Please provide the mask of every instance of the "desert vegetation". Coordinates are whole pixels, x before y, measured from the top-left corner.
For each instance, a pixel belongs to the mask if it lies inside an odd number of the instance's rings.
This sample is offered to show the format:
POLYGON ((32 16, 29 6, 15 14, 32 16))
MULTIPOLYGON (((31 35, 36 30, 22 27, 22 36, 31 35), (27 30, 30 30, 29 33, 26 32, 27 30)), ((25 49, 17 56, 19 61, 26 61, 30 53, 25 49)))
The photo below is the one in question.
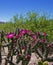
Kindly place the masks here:
POLYGON ((40 16, 36 13, 34 12, 29 12, 26 14, 26 16, 19 15, 21 16, 16 15, 13 17, 11 21, 3 23, 4 24, 0 24, 0 65, 2 62, 2 56, 1 51, 2 53, 1 49, 3 48, 4 50, 4 47, 8 47, 8 53, 6 57, 5 58, 5 64, 3 65, 8 65, 8 63, 11 65, 15 65, 19 63, 21 61, 22 61, 22 65, 28 65, 29 62, 31 58, 31 54, 33 53, 38 55, 41 60, 38 61, 38 65, 49 65, 48 62, 53 62, 53 55, 52 57, 53 53, 53 19, 50 19, 45 16, 46 15, 40 16), (16 63, 11 62, 13 61, 13 58, 14 54, 16 57, 16 63))

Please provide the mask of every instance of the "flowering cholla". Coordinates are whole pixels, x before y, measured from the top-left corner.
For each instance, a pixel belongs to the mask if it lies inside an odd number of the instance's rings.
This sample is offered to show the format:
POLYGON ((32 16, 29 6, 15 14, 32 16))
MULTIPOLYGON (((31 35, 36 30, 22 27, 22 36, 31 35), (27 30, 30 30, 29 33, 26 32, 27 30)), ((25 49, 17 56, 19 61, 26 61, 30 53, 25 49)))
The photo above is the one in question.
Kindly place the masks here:
POLYGON ((7 33, 7 38, 11 39, 14 38, 14 33, 9 33, 8 35, 7 33))
MULTIPOLYGON (((20 61, 22 61, 22 65, 28 65, 29 62, 31 58, 31 55, 34 51, 34 53, 38 53, 36 54, 41 58, 41 62, 43 62, 43 65, 47 62, 44 61, 53 61, 53 58, 48 57, 49 51, 50 53, 49 49, 50 47, 53 48, 51 44, 47 44, 50 43, 47 38, 48 35, 44 32, 45 33, 42 33, 39 31, 35 33, 34 33, 29 30, 23 29, 19 31, 18 30, 19 34, 11 33, 7 34, 6 38, 7 37, 8 40, 9 38, 10 42, 7 42, 11 45, 6 45, 9 47, 9 51, 7 56, 6 59, 5 65, 7 65, 8 62, 12 65, 12 64, 15 65, 12 61, 13 61, 13 56, 16 55, 17 62, 16 60, 17 65, 20 61), (10 59, 10 60, 9 61, 9 59, 10 59)), ((39 65, 40 65, 40 64, 39 63, 39 65)))

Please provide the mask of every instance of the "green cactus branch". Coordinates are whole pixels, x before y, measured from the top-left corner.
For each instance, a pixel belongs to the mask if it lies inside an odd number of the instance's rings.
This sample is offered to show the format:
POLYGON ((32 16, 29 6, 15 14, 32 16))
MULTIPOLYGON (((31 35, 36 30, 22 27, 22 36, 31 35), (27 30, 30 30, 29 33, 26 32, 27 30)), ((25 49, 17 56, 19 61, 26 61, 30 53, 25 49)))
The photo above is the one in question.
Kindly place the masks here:
POLYGON ((53 57, 49 57, 44 60, 45 61, 53 62, 53 57))
POLYGON ((5 58, 6 61, 12 65, 17 65, 15 64, 11 61, 10 60, 5 58))
POLYGON ((35 53, 36 53, 40 56, 38 57, 44 58, 42 56, 36 48, 35 53))

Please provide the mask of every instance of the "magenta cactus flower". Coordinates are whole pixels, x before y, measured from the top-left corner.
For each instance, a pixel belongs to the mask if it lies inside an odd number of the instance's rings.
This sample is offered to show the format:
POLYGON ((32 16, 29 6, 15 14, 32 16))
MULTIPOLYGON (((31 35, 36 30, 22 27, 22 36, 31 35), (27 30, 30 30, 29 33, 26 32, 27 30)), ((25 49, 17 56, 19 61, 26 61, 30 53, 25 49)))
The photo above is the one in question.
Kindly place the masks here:
POLYGON ((37 38, 35 34, 30 34, 31 37, 35 40, 37 40, 37 38))
POLYGON ((14 33, 9 33, 8 35, 7 33, 7 38, 11 39, 14 38, 14 33))
POLYGON ((18 56, 21 57, 22 56, 19 52, 18 56))
POLYGON ((15 36, 17 37, 15 38, 19 38, 23 35, 19 34, 15 36))
POLYGON ((51 43, 47 45, 47 47, 51 47, 53 45, 51 43))
POLYGON ((42 34, 41 33, 39 30, 37 33, 38 36, 42 34))
POLYGON ((26 57, 26 59, 30 60, 31 56, 28 54, 26 57))
POLYGON ((22 30, 21 29, 20 34, 23 35, 27 33, 31 31, 29 30, 22 30))
POLYGON ((14 40, 14 43, 18 42, 16 41, 18 40, 14 40))
POLYGON ((46 37, 47 35, 47 33, 45 31, 43 35, 46 37))
POLYGON ((30 32, 30 30, 22 30, 21 29, 20 34, 16 35, 16 38, 19 38, 23 35, 30 32))
POLYGON ((38 41, 41 43, 44 43, 48 41, 46 39, 42 39, 38 41))

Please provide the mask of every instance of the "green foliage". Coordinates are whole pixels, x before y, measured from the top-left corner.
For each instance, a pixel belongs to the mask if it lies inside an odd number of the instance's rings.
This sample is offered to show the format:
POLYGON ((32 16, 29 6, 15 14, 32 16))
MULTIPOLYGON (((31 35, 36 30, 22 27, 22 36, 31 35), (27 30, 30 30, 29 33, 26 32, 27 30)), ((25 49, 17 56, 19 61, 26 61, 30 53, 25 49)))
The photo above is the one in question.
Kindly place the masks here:
POLYGON ((43 65, 43 63, 44 62, 40 61, 39 60, 38 65, 43 65))
POLYGON ((28 29, 32 31, 33 32, 39 31, 44 32, 46 32, 48 35, 49 42, 50 40, 53 41, 53 19, 47 19, 47 17, 43 15, 44 16, 39 16, 37 13, 33 12, 28 12, 26 16, 22 16, 21 14, 18 18, 18 15, 15 15, 12 19, 12 21, 2 24, 0 24, 0 31, 3 30, 7 31, 6 32, 6 33, 12 31, 14 31, 16 27, 20 28, 21 29, 25 28, 23 29, 28 29))
POLYGON ((38 64, 39 65, 49 65, 48 62, 49 61, 41 62, 43 61, 39 61, 38 64))

